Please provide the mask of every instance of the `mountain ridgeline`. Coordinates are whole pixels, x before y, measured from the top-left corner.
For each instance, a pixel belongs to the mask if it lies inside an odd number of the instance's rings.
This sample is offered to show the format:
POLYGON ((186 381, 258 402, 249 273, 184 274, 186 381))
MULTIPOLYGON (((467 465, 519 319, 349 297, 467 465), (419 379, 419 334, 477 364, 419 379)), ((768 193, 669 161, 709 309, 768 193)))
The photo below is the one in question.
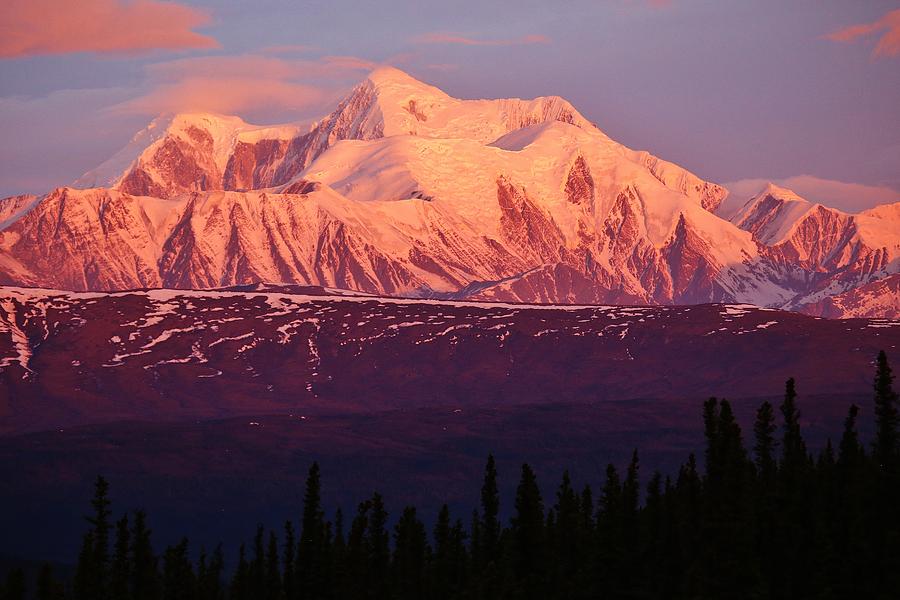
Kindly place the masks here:
MULTIPOLYGON (((890 598, 900 584, 900 523, 895 509, 900 499, 900 420, 892 373, 883 351, 877 358, 874 385, 874 435, 871 445, 863 442, 857 429, 859 406, 849 407, 841 435, 814 456, 805 445, 795 380, 787 380, 781 405, 760 404, 751 433, 743 434, 728 401, 711 398, 702 405, 705 452, 701 462, 692 454, 675 474, 641 476, 638 450, 623 470, 610 463, 598 487, 576 485, 566 472, 552 494, 542 491, 532 467, 523 463, 514 500, 499 497, 495 459, 488 457, 478 508, 470 515, 452 515, 445 504, 435 518, 408 506, 398 515, 388 515, 383 497, 376 492, 345 517, 339 509, 330 520, 321 499, 323 480, 317 463, 309 471, 300 519, 269 530, 260 524, 251 542, 226 555, 221 545, 210 552, 191 547, 187 538, 155 554, 148 515, 141 510, 114 520, 107 482, 99 476, 73 580, 60 582, 46 566, 37 580, 38 597, 84 600, 196 598, 201 600, 398 599, 526 598, 530 599, 755 598, 890 598)), ((4 599, 19 600, 25 597, 24 574, 13 570, 7 580, 4 599)))
POLYGON ((811 203, 772 185, 729 218, 718 212, 728 192, 672 163, 613 141, 562 98, 458 100, 391 67, 375 70, 329 115, 311 126, 254 127, 233 116, 185 114, 157 118, 117 155, 70 186, 37 197, 21 196, 0 200, 0 283, 74 290, 113 291, 148 287, 209 288, 266 281, 327 286, 385 295, 547 303, 686 304, 709 302, 743 302, 831 316, 894 317, 900 305, 896 282, 886 279, 900 271, 900 205, 884 206, 854 216, 811 203))

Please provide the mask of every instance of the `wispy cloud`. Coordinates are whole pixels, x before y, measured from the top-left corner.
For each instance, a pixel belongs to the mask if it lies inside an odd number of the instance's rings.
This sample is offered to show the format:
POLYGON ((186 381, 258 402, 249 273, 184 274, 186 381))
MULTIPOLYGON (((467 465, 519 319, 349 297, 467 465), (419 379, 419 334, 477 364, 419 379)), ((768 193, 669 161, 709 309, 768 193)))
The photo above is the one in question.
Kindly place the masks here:
POLYGON ((210 22, 210 16, 207 12, 177 3, 154 0, 136 0, 132 2, 117 0, 3 0, 0 4, 0 59, 43 54, 62 54, 84 52, 130 54, 160 49, 173 50, 183 49, 214 48, 220 46, 216 40, 192 30, 210 22))
POLYGON ((830 41, 848 43, 878 35, 878 40, 872 54, 873 57, 892 57, 900 55, 900 8, 889 12, 879 19, 873 22, 854 25, 838 30, 825 36, 830 41))
POLYGON ((179 59, 152 64, 145 68, 146 79, 139 94, 110 108, 110 112, 154 116, 163 113, 188 112, 212 112, 226 114, 238 114, 247 118, 275 114, 302 114, 322 110, 365 73, 378 66, 375 62, 352 56, 329 56, 307 59, 294 59, 262 54, 246 54, 233 56, 209 56, 179 59))
POLYGON ((517 38, 503 39, 492 39, 476 38, 456 33, 440 32, 429 32, 413 37, 412 42, 418 44, 435 44, 452 45, 475 46, 491 46, 495 47, 502 46, 530 45, 539 44, 548 44, 552 41, 549 37, 541 34, 534 34, 522 36, 517 38))

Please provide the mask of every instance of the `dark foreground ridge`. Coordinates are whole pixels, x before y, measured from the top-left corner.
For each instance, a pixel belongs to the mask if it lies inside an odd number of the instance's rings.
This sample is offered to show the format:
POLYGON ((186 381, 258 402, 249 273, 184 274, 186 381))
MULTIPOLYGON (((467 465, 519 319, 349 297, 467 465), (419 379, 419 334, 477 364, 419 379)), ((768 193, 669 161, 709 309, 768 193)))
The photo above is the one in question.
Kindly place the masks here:
MULTIPOLYGON (((510 521, 503 523, 495 460, 489 455, 482 484, 480 509, 469 515, 452 515, 445 505, 429 529, 412 505, 392 521, 378 492, 359 504, 355 514, 328 518, 322 505, 319 464, 309 468, 301 520, 270 532, 260 525, 251 543, 240 546, 235 563, 227 564, 223 547, 195 550, 186 538, 155 555, 148 516, 141 510, 114 520, 106 479, 98 478, 74 578, 63 583, 45 566, 35 582, 39 598, 114 599, 198 598, 203 599, 400 598, 889 598, 900 586, 900 441, 898 400, 886 354, 878 355, 874 385, 874 434, 871 444, 862 443, 857 428, 858 406, 850 406, 837 446, 830 442, 813 458, 801 431, 794 379, 788 380, 779 407, 766 402, 759 406, 747 444, 728 401, 711 398, 703 404, 705 454, 702 468, 692 454, 673 477, 654 472, 642 485, 637 450, 622 474, 611 463, 600 488, 576 487, 566 471, 554 495, 543 496, 532 468, 523 463, 510 521)), ((25 576, 14 569, 6 579, 4 599, 25 598, 25 576)))
POLYGON ((745 305, 714 304, 664 307, 533 305, 382 298, 328 289, 265 285, 232 290, 155 290, 102 294, 11 288, 0 289, 0 435, 126 420, 197 420, 248 415, 410 409, 445 405, 458 408, 650 398, 662 401, 726 396, 732 399, 759 396, 761 390, 775 390, 790 376, 804 382, 804 394, 856 394, 867 384, 872 355, 900 347, 900 321, 881 319, 828 320, 745 305))

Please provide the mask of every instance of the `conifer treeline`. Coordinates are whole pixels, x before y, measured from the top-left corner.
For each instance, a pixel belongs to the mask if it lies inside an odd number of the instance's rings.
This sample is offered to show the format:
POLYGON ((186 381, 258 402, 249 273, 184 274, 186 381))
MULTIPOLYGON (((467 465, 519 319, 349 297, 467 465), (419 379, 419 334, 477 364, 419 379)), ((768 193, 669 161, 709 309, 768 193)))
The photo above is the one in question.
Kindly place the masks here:
MULTIPOLYGON (((187 538, 155 555, 145 514, 139 511, 113 522, 106 481, 99 477, 74 580, 64 588, 45 567, 36 583, 37 599, 122 600, 492 599, 497 598, 633 599, 650 598, 896 598, 900 587, 900 437, 898 430, 898 399, 884 351, 878 355, 874 391, 875 434, 870 446, 861 443, 857 431, 858 407, 851 405, 836 449, 831 442, 814 458, 804 445, 794 381, 789 379, 779 408, 765 402, 758 408, 749 451, 728 401, 711 398, 702 405, 706 445, 703 470, 692 454, 673 478, 655 472, 641 486, 637 451, 623 474, 609 464, 600 490, 574 488, 567 472, 552 497, 543 496, 531 467, 523 464, 510 522, 501 522, 495 461, 488 456, 479 508, 465 522, 443 506, 430 532, 413 506, 404 509, 392 528, 381 496, 377 493, 360 504, 346 525, 340 510, 328 521, 321 503, 319 466, 312 465, 307 480, 302 519, 297 528, 290 521, 278 532, 259 527, 251 544, 240 546, 237 563, 226 572, 222 547, 192 557, 187 538)), ((5 585, 4 599, 26 598, 24 576, 14 570, 5 585)))

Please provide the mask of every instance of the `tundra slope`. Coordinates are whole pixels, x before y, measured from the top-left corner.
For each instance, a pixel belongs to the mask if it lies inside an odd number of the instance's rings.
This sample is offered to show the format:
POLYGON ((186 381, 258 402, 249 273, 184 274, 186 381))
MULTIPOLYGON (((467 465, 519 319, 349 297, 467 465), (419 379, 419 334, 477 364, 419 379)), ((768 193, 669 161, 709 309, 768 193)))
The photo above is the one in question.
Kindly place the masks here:
POLYGON ((864 319, 832 320, 745 305, 643 307, 511 304, 378 297, 321 288, 258 285, 218 290, 157 290, 108 293, 2 288, 0 307, 0 433, 127 419, 178 420, 265 413, 306 414, 454 406, 458 407, 595 402, 643 398, 661 402, 719 396, 736 398, 760 395, 760 390, 779 390, 789 376, 804 382, 805 394, 854 394, 870 386, 872 357, 881 349, 895 354, 900 343, 900 321, 864 319))

